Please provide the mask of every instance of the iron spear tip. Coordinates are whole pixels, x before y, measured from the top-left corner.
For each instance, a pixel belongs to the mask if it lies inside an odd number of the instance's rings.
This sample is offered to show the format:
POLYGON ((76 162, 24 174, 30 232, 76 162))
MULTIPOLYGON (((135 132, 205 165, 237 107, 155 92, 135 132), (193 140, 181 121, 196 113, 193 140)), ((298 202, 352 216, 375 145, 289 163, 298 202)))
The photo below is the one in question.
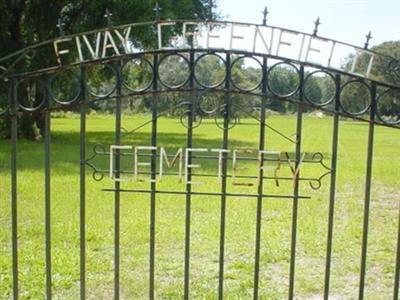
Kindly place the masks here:
POLYGON ((113 18, 111 18, 113 14, 112 14, 108 8, 106 8, 105 14, 104 16, 107 20, 108 26, 111 27, 113 26, 112 19, 113 18))
POLYGON ((213 0, 209 0, 209 19, 211 20, 213 17, 213 7, 214 3, 213 5, 213 0))
POLYGON ((267 16, 269 13, 268 8, 267 10, 267 6, 265 6, 263 13, 262 11, 263 15, 263 25, 265 26, 267 22, 267 16))
POLYGON ((314 28, 313 35, 316 36, 318 32, 318 29, 319 25, 323 24, 320 22, 320 17, 317 17, 316 21, 314 22, 315 26, 314 28))
POLYGON ((161 8, 158 1, 156 1, 155 7, 153 9, 154 11, 158 11, 163 9, 161 8))
POLYGON ((155 6, 153 10, 155 13, 155 17, 157 21, 159 21, 161 16, 161 11, 162 9, 159 4, 159 0, 158 2, 157 0, 155 6))
POLYGON ((369 45, 369 41, 373 38, 371 34, 371 31, 369 31, 367 35, 364 37, 366 37, 366 41, 364 47, 366 49, 368 49, 369 45))
POLYGON ((59 17, 58 22, 56 26, 59 30, 59 32, 60 36, 63 36, 65 34, 64 29, 65 23, 63 23, 61 17, 60 19, 59 17))

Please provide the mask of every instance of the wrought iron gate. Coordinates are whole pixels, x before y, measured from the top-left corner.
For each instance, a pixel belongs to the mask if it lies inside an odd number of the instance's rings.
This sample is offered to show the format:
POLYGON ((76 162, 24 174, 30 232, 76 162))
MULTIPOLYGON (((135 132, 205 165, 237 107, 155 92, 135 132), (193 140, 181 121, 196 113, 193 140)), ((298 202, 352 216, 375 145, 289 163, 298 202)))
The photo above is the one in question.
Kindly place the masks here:
MULTIPOLYGON (((120 299, 120 204, 123 193, 148 194, 150 198, 149 269, 148 298, 155 299, 155 264, 156 208, 157 198, 165 194, 183 195, 185 199, 184 277, 182 282, 184 299, 190 299, 191 211, 191 200, 193 195, 220 197, 219 257, 218 298, 222 299, 224 295, 224 279, 226 210, 227 198, 254 198, 257 202, 254 261, 253 298, 259 298, 262 209, 264 199, 286 199, 292 201, 291 243, 288 298, 294 298, 298 209, 299 201, 309 198, 300 194, 300 181, 309 182, 312 188, 317 189, 321 186, 321 180, 329 178, 329 208, 326 253, 324 299, 329 297, 336 191, 336 168, 338 153, 339 124, 341 116, 368 123, 368 148, 365 169, 365 175, 364 214, 360 264, 359 299, 364 298, 366 268, 374 141, 374 131, 376 126, 399 128, 400 120, 398 115, 387 115, 380 104, 390 93, 400 93, 399 86, 378 81, 352 72, 270 54, 235 50, 189 47, 183 48, 149 50, 45 68, 22 74, 3 73, 0 77, 9 94, 9 107, 0 113, 2 118, 11 120, 11 142, 10 163, 11 185, 12 275, 12 294, 14 299, 18 299, 19 292, 18 243, 18 224, 17 161, 18 123, 20 114, 44 115, 44 157, 46 284, 46 299, 52 298, 51 196, 50 192, 51 112, 57 110, 71 110, 80 112, 80 298, 86 299, 86 175, 88 170, 92 170, 94 180, 101 180, 109 174, 113 180, 114 186, 103 190, 114 194, 114 298, 120 299), (186 149, 193 149, 193 131, 204 118, 214 118, 216 127, 222 133, 221 145, 218 151, 219 169, 220 187, 219 191, 196 191, 193 187, 192 177, 200 175, 193 172, 193 159, 218 159, 204 155, 198 155, 186 150, 185 190, 179 191, 158 189, 157 178, 160 174, 158 160, 162 160, 162 155, 158 150, 158 120, 163 112, 159 112, 160 96, 178 92, 186 92, 185 100, 176 102, 171 108, 178 111, 182 126, 186 128, 186 149), (121 159, 128 148, 121 143, 121 136, 126 133, 121 124, 121 117, 123 113, 122 100, 130 97, 150 95, 149 108, 151 112, 151 138, 148 153, 141 156, 150 158, 150 172, 134 172, 150 176, 148 189, 130 189, 123 187, 122 176, 133 172, 124 169, 121 159), (228 169, 229 133, 234 126, 240 126, 239 117, 235 114, 238 110, 257 120, 259 125, 258 149, 260 158, 247 158, 260 162, 255 193, 231 193, 227 191, 227 180, 232 176, 228 169), (266 112, 272 100, 292 103, 296 109, 296 133, 294 137, 282 136, 294 143, 294 156, 267 152, 265 129, 270 128, 280 134, 279 129, 271 128, 267 121, 266 112), (333 116, 332 139, 330 166, 324 164, 321 152, 308 157, 302 155, 302 136, 304 113, 307 109, 319 110, 333 116), (98 105, 112 98, 115 106, 115 136, 111 150, 100 145, 96 146, 92 155, 88 155, 86 135, 86 116, 89 105, 98 105), (240 86, 233 73, 234 67, 248 59, 261 70, 254 86, 240 86), (334 87, 332 96, 324 100, 311 98, 307 90, 307 85, 313 76, 325 75, 334 87), (293 90, 282 90, 271 83, 277 69, 291 69, 297 75, 293 90), (209 59, 217 61, 224 71, 220 81, 213 82, 197 73, 202 63, 209 59), (284 195, 265 193, 264 184, 265 180, 293 181, 292 193, 284 195), (293 177, 266 174, 265 161, 270 161, 289 164, 293 177), (327 171, 320 178, 301 178, 299 170, 302 163, 318 164, 327 171), (364 89, 368 98, 361 105, 355 106, 341 99, 347 89, 351 90, 364 89), (94 67, 97 73, 104 72, 108 85, 90 86, 88 79, 94 67), (126 70, 130 68, 137 68, 145 78, 140 84, 129 85, 126 70), (237 95, 258 96, 259 101, 243 107, 232 98, 237 95), (201 95, 218 91, 222 95, 221 102, 213 102, 209 108, 201 95), (94 161, 97 156, 103 159, 111 155, 111 169, 100 168, 94 161), (27 89, 36 100, 21 102, 21 96, 27 89), (56 89, 66 78, 73 84, 62 91, 56 89), (171 64, 180 66, 180 74, 172 74, 167 72, 171 64)), ((398 299, 400 251, 400 230, 397 245, 394 290, 394 299, 398 299)), ((36 49, 32 48, 18 55, 30 55, 36 49)), ((58 48, 59 60, 63 53, 58 48)), ((249 175, 241 178, 255 178, 249 175)), ((176 156, 166 155, 175 160, 176 156)))

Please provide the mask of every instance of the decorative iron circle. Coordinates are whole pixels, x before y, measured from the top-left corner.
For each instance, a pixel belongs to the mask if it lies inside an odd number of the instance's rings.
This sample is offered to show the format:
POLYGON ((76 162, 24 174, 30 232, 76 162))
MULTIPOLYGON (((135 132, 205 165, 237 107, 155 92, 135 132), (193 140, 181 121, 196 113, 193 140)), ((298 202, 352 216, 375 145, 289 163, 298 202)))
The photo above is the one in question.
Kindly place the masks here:
POLYGON ((27 49, 29 50, 25 51, 24 56, 25 59, 29 60, 33 60, 36 55, 37 51, 36 49, 27 49))
MULTIPOLYGON (((299 90, 300 86, 300 71, 296 66, 291 63, 285 62, 279 62, 270 68, 267 73, 267 84, 268 88, 273 95, 282 98, 286 98, 292 96, 299 90), (274 72, 280 72, 278 70, 283 70, 283 72, 288 71, 288 69, 293 69, 295 74, 297 75, 297 83, 291 85, 294 87, 290 87, 290 90, 286 90, 278 91, 277 88, 286 86, 282 82, 286 81, 286 85, 289 81, 288 78, 284 78, 278 74, 278 76, 274 75, 274 72), (275 79, 278 82, 274 82, 275 79)), ((291 73, 285 74, 287 75, 291 73)))
POLYGON ((390 125, 396 125, 400 124, 400 90, 388 89, 378 96, 377 102, 376 113, 379 119, 384 123, 390 125))
POLYGON ((47 92, 46 86, 42 80, 38 78, 25 78, 17 82, 17 99, 18 105, 23 111, 30 112, 35 112, 39 110, 44 106, 47 92), (25 99, 25 103, 21 103, 21 99, 25 99), (41 99, 36 99, 37 96, 41 96, 41 99))
POLYGON ((109 96, 116 90, 117 84, 117 70, 111 65, 106 63, 102 64, 89 65, 87 68, 87 84, 89 92, 91 95, 97 98, 105 98, 109 96))
MULTIPOLYGON (((190 128, 189 123, 189 117, 191 112, 189 111, 188 111, 181 115, 180 120, 181 123, 184 127, 189 129, 190 128)), ((202 122, 202 116, 198 114, 195 114, 193 117, 191 129, 194 129, 200 126, 202 122)))
POLYGON ((122 74, 124 86, 130 91, 135 92, 142 92, 148 90, 151 86, 153 82, 154 78, 153 73, 153 66, 150 61, 143 57, 134 58, 125 62, 122 68, 122 74))
MULTIPOLYGON (((331 103, 335 98, 337 94, 335 77, 330 73, 326 71, 321 70, 317 70, 310 73, 305 77, 303 85, 303 94, 306 100, 312 104, 320 107, 325 106, 331 103), (314 88, 312 79, 314 78, 312 77, 317 75, 318 74, 325 74, 325 77, 330 83, 333 88, 333 94, 332 91, 330 96, 328 93, 328 98, 324 99, 323 91, 319 91, 321 92, 320 99, 313 99, 313 94, 311 94, 313 88, 314 88), (310 84, 309 88, 307 88, 307 84, 310 84)), ((325 82, 325 88, 330 87, 328 86, 330 85, 325 82)))
POLYGON ((395 81, 400 81, 400 60, 394 59, 392 59, 388 65, 388 70, 390 74, 391 74, 395 81))
POLYGON ((201 55, 195 60, 194 69, 194 76, 196 83, 202 87, 207 89, 211 89, 216 88, 220 86, 225 82, 227 75, 227 70, 226 61, 219 55, 215 53, 206 53, 201 55), (223 66, 223 70, 219 70, 219 73, 214 71, 223 66))
POLYGON ((177 89, 186 85, 189 80, 190 76, 190 71, 189 62, 187 58, 183 55, 178 53, 169 54, 161 58, 161 59, 158 65, 158 77, 160 81, 163 86, 169 89, 177 89), (177 70, 177 65, 181 65, 181 70, 177 70))
POLYGON ((0 81, 0 116, 6 114, 9 108, 9 102, 11 91, 10 87, 8 83, 4 81, 0 81), (4 105, 1 104, 5 103, 4 104, 4 105))
POLYGON ((235 127, 239 121, 239 119, 237 115, 232 115, 229 111, 228 113, 222 108, 219 113, 215 116, 214 120, 217 127, 223 130, 229 130, 235 127), (224 119, 227 118, 228 118, 228 124, 227 128, 225 128, 224 123, 224 119), (220 115, 222 118, 222 122, 219 121, 221 120, 220 115), (228 114, 228 116, 224 115, 227 114, 228 114))
POLYGON ((231 65, 230 79, 233 86, 240 91, 249 92, 253 91, 259 88, 262 83, 263 79, 262 68, 262 64, 257 58, 249 56, 242 56, 234 59, 231 65), (252 65, 253 64, 260 68, 258 69, 253 67, 251 72, 255 72, 259 74, 251 74, 248 72, 242 72, 247 69, 241 67, 248 65, 252 65), (238 74, 245 74, 247 78, 245 78, 247 84, 244 85, 240 82, 243 80, 242 76, 237 78, 238 74), (236 69, 239 68, 240 72, 236 69))
POLYGON ((210 115, 218 111, 218 110, 220 106, 218 95, 211 93, 203 93, 199 96, 198 101, 198 107, 201 113, 210 115))
POLYGON ((103 174, 96 170, 94 170, 92 174, 92 177, 95 181, 99 182, 103 180, 104 178, 104 174, 103 174))
POLYGON ((371 100, 370 93, 370 89, 368 85, 364 81, 356 80, 350 80, 343 85, 340 91, 340 106, 342 110, 346 113, 354 116, 361 115, 367 112, 370 108, 371 100), (362 99, 359 103, 357 98, 362 99))
POLYGON ((67 70, 62 70, 54 74, 51 78, 49 84, 49 93, 52 99, 56 102, 62 105, 68 105, 72 104, 79 99, 81 93, 80 80, 80 75, 76 74, 76 70, 69 69, 67 70), (70 82, 67 81, 70 80, 70 82))
POLYGON ((2 75, 7 72, 7 68, 5 68, 5 67, 0 65, 0 75, 2 75))

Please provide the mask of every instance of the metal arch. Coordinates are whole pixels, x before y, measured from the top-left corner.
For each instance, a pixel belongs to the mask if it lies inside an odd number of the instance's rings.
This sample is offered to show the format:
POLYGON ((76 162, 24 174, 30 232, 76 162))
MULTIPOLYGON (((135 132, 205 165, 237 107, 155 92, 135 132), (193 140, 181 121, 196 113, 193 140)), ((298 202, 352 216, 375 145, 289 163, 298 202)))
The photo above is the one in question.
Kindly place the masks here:
POLYGON ((74 66, 97 64, 108 62, 113 62, 138 57, 145 55, 177 53, 184 53, 193 51, 197 53, 230 53, 234 55, 238 55, 258 57, 264 57, 275 60, 288 62, 297 65, 319 69, 323 71, 327 71, 343 75, 346 75, 355 79, 364 80, 372 83, 373 82, 384 87, 396 89, 400 89, 400 85, 396 85, 371 78, 367 78, 359 74, 346 71, 332 67, 328 67, 312 62, 306 62, 296 59, 289 59, 283 56, 268 54, 257 52, 250 52, 238 50, 212 49, 214 48, 207 49, 199 48, 198 49, 192 48, 183 48, 181 49, 164 49, 146 50, 138 52, 114 56, 105 58, 98 58, 88 61, 78 62, 67 65, 57 66, 41 69, 36 71, 32 71, 7 75, 4 74, 0 75, 0 80, 6 81, 11 80, 14 78, 18 78, 29 77, 42 74, 53 73, 66 68, 74 66))
MULTIPOLYGON (((300 31, 277 26, 273 26, 265 24, 260 25, 260 24, 245 22, 236 22, 220 20, 181 19, 175 19, 173 20, 170 19, 166 20, 159 20, 127 24, 103 28, 75 34, 65 35, 48 40, 25 48, 8 55, 4 57, 0 58, 0 64, 5 71, 10 71, 21 58, 29 54, 30 52, 42 47, 48 46, 61 39, 73 39, 76 37, 81 37, 88 34, 101 33, 112 30, 113 31, 131 27, 149 26, 153 27, 163 23, 182 23, 186 22, 188 23, 192 22, 199 25, 206 25, 210 23, 220 26, 232 25, 243 26, 256 26, 264 28, 269 28, 272 30, 280 30, 291 33, 300 34, 311 38, 316 36, 316 35, 300 31), (9 63, 7 68, 7 62, 9 63)), ((357 51, 367 51, 375 55, 385 58, 389 60, 389 65, 396 69, 399 64, 398 60, 389 55, 372 50, 367 48, 336 40, 318 35, 319 40, 350 47, 357 51)), ((14 74, 9 74, 10 76, 14 74)))
MULTIPOLYGON (((195 61, 190 61, 186 59, 186 55, 199 53, 201 55, 223 53, 234 55, 245 55, 240 52, 225 51, 218 49, 214 50, 216 51, 191 49, 185 51, 179 50, 172 49, 160 51, 146 52, 138 54, 123 56, 123 62, 127 59, 144 59, 146 55, 153 54, 153 55, 164 54, 165 56, 178 55, 184 58, 189 70, 188 79, 195 76, 195 61)), ((126 97, 150 94, 164 93, 180 91, 185 92, 195 91, 204 92, 204 87, 200 87, 196 85, 187 86, 187 81, 179 86, 172 89, 170 88, 165 89, 160 81, 158 77, 154 77, 155 68, 152 68, 153 81, 157 80, 160 84, 156 90, 150 88, 137 91, 123 90, 121 96, 126 97)), ((368 122, 372 120, 365 119, 363 115, 368 109, 356 114, 348 112, 342 109, 337 111, 327 103, 321 104, 312 103, 304 94, 306 100, 302 104, 329 113, 334 113, 345 117, 368 122)), ((381 88, 387 88, 400 93, 400 88, 377 83, 373 80, 366 79, 356 76, 350 75, 350 80, 339 87, 336 87, 336 93, 340 93, 344 87, 353 82, 361 82, 368 87, 372 82, 381 88)), ((266 95, 259 90, 250 91, 240 90, 231 85, 225 92, 236 94, 259 96, 263 97, 266 95)), ((38 112, 45 108, 48 109, 56 109, 60 107, 51 103, 55 99, 50 99, 49 103, 42 104, 41 106, 33 109, 25 108, 20 108, 21 112, 26 113, 38 112)), ((292 91, 289 95, 274 95, 281 101, 286 101, 296 103, 297 100, 293 97, 299 90, 303 90, 305 85, 306 79, 302 86, 298 86, 296 91, 292 91)), ((38 77, 39 74, 53 75, 67 68, 65 68, 48 71, 44 73, 38 73, 15 77, 14 80, 23 80, 38 77)), ((271 70, 278 65, 287 64, 297 68, 298 62, 285 60, 279 62, 269 69, 263 72, 263 78, 268 82, 268 75, 271 70)), ((374 124, 395 128, 400 128, 399 123, 388 121, 378 117, 373 120, 374 124)), ((90 103, 115 98, 114 89, 101 97, 95 97, 87 102, 90 103)), ((342 76, 343 72, 328 70, 324 67, 310 66, 318 72, 326 73, 331 76, 335 74, 342 76)), ((114 58, 108 61, 100 60, 90 64, 84 64, 83 67, 91 66, 93 64, 113 64, 121 62, 121 58, 114 58)), ((78 101, 65 103, 61 103, 61 105, 70 107, 78 105, 78 101)), ((0 117, 5 117, 10 114, 10 109, 5 108, 0 117)), ((217 87, 209 88, 205 91, 222 91, 217 87)), ((51 96, 48 86, 46 86, 46 93, 51 96)), ((224 81, 228 80, 232 81, 231 74, 224 81)), ((119 80, 124 80, 123 76, 122 78, 116 78, 117 85, 119 80)), ((272 56, 263 55, 266 60, 272 56)), ((155 67, 158 69, 161 59, 155 67)), ((268 97, 274 96, 271 92, 268 97)), ((276 61, 276 56, 271 58, 276 61)), ((254 56, 260 57, 257 53, 254 56)), ((304 64, 299 65, 304 67, 304 64)), ((231 68, 232 64, 228 67, 231 68)), ((10 81, 5 83, 9 84, 10 81)))

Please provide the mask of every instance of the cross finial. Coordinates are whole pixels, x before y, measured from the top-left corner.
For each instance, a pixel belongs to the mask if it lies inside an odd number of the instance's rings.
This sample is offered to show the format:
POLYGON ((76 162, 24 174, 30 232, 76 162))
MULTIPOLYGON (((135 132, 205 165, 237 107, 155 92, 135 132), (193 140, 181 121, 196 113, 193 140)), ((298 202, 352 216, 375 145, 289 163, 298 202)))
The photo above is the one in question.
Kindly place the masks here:
POLYGON ((314 23, 315 25, 313 33, 314 36, 316 36, 318 32, 318 28, 321 23, 320 22, 320 18, 318 17, 314 23))
POLYGON ((63 36, 65 34, 64 29, 65 23, 63 23, 61 18, 59 18, 58 21, 57 25, 56 25, 59 30, 60 37, 61 36, 63 36))
POLYGON ((106 11, 104 16, 107 20, 107 23, 109 27, 112 27, 113 25, 112 19, 111 16, 112 18, 112 13, 110 12, 108 8, 106 8, 106 11))
POLYGON ((265 6, 263 13, 262 11, 263 15, 263 20, 262 24, 265 26, 267 22, 267 16, 269 13, 268 8, 267 10, 267 6, 265 6))
POLYGON ((372 38, 371 31, 369 31, 369 32, 366 36, 366 41, 364 47, 366 49, 368 49, 369 43, 369 42, 372 38))
POLYGON ((156 5, 154 9, 153 10, 155 11, 155 15, 156 21, 159 21, 161 17, 161 12, 162 8, 160 6, 158 1, 156 1, 156 5))

